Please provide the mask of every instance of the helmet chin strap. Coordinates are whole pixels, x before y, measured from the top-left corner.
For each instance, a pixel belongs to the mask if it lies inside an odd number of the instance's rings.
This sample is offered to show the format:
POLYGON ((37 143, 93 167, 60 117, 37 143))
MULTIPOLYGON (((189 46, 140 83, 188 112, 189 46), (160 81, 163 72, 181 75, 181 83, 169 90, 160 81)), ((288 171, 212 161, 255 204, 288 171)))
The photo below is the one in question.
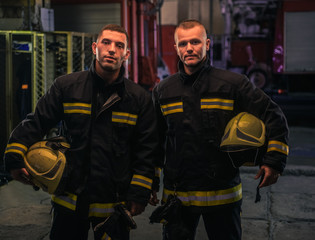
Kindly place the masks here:
POLYGON ((259 186, 263 180, 264 179, 264 175, 266 174, 263 173, 258 184, 256 188, 256 194, 255 203, 259 202, 261 199, 260 190, 259 186))
MULTIPOLYGON (((239 167, 235 166, 234 162, 231 155, 230 156, 230 152, 227 152, 228 156, 229 157, 232 164, 234 168, 238 168, 239 167)), ((259 153, 258 148, 256 148, 256 150, 255 157, 253 163, 254 161, 254 165, 256 165, 257 158, 258 156, 258 151, 259 153)))
MULTIPOLYGON (((256 188, 256 192, 255 203, 259 202, 261 199, 260 190, 259 186, 263 180, 264 178, 264 172, 263 175, 262 175, 258 184, 256 188)), ((228 155, 234 168, 237 168, 234 163, 230 154, 230 152, 227 152, 228 155)), ((254 161, 254 165, 256 165, 256 161, 258 156, 258 148, 256 148, 255 158, 254 161)))

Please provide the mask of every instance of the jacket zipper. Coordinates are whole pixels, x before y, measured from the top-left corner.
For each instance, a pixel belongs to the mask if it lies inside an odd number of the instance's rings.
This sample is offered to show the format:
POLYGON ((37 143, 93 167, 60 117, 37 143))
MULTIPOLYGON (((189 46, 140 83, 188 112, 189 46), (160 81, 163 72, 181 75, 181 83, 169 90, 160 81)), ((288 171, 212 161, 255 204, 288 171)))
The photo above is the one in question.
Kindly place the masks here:
POLYGON ((100 111, 97 115, 97 117, 103 112, 108 109, 121 99, 117 93, 116 92, 112 94, 107 100, 102 107, 100 111))

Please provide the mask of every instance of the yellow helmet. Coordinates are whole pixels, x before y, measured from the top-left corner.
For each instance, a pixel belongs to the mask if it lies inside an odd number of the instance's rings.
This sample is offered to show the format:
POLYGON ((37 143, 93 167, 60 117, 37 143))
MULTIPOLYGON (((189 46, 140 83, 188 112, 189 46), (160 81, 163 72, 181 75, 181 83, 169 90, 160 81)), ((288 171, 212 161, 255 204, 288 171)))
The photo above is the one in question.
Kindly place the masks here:
POLYGON ((26 169, 31 176, 34 184, 50 194, 54 194, 58 193, 62 191, 61 187, 63 186, 62 181, 66 166, 66 162, 65 151, 71 146, 61 137, 57 137, 51 139, 38 142, 32 145, 29 149, 24 160, 25 165, 26 169))
POLYGON ((236 116, 229 121, 225 129, 223 137, 222 136, 220 147, 222 151, 230 153, 234 153, 229 155, 231 159, 234 166, 238 167, 242 165, 246 162, 249 163, 246 165, 257 165, 258 155, 258 149, 265 145, 265 134, 266 132, 264 123, 259 119, 253 115, 249 113, 245 112, 241 112, 236 116), (249 151, 254 148, 253 154, 249 151), (237 152, 243 152, 238 154, 237 152))

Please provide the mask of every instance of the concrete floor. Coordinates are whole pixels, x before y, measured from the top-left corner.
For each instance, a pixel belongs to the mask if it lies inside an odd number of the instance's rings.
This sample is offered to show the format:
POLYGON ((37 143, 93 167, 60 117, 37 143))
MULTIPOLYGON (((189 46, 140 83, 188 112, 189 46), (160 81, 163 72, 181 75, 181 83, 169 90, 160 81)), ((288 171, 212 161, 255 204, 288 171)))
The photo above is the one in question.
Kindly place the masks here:
MULTIPOLYGON (((243 211, 242 215, 243 239, 246 240, 313 240, 315 235, 315 190, 314 186, 315 180, 315 128, 291 127, 290 150, 287 167, 283 175, 275 185, 262 189, 261 192, 262 197, 261 202, 255 204, 254 201, 257 182, 253 179, 258 168, 248 167, 241 167, 241 173, 243 184, 243 211)), ((3 240, 47 240, 50 228, 50 196, 41 190, 36 192, 30 187, 14 181, 12 181, 7 185, 0 187, 0 239, 3 240)), ((137 229, 131 231, 131 240, 161 240, 162 226, 159 224, 149 224, 148 218, 154 209, 152 206, 148 206, 142 215, 135 217, 138 227, 137 229)), ((197 232, 196 240, 200 240, 207 239, 203 224, 201 219, 197 232)), ((89 239, 93 239, 91 231, 89 239)))

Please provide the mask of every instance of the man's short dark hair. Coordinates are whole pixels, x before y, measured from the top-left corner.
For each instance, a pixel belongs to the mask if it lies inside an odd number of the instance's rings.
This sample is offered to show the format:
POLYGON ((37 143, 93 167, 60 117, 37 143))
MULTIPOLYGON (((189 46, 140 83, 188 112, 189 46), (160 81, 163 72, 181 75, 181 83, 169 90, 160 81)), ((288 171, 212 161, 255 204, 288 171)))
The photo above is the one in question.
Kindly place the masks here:
POLYGON ((189 29, 196 27, 194 26, 199 26, 204 29, 206 34, 207 34, 207 31, 205 27, 202 23, 195 19, 187 19, 185 20, 184 20, 179 23, 175 29, 174 36, 175 40, 176 38, 176 33, 178 29, 178 28, 189 29))
POLYGON ((194 28, 195 26, 199 26, 204 29, 206 35, 207 37, 207 31, 204 25, 199 21, 195 19, 186 19, 188 20, 184 20, 179 23, 176 28, 174 32, 174 38, 176 42, 176 35, 177 31, 179 28, 188 29, 194 28))
POLYGON ((118 32, 122 33, 126 35, 127 43, 128 46, 129 38, 127 31, 122 26, 115 24, 109 24, 107 25, 106 25, 102 28, 98 34, 97 41, 100 38, 103 32, 104 31, 106 30, 118 32))
POLYGON ((184 20, 180 22, 176 28, 182 27, 180 28, 188 29, 192 28, 196 26, 203 26, 201 27, 205 28, 203 24, 199 21, 194 19, 186 19, 188 20, 184 20))

